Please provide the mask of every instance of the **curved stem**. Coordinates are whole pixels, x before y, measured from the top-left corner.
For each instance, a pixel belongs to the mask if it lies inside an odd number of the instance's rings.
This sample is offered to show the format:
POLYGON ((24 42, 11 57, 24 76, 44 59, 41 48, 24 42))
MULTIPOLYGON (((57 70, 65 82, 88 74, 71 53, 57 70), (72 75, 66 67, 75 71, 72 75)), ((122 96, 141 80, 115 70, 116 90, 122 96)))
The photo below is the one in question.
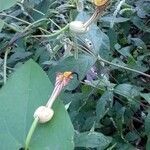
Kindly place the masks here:
POLYGON ((86 28, 90 25, 97 19, 100 14, 98 9, 95 10, 95 11, 89 20, 87 20, 84 24, 85 29, 86 28))
POLYGON ((41 19, 40 19, 27 26, 24 30, 24 32, 25 32, 36 25, 37 24, 43 21, 47 21, 49 19, 43 18, 41 19))
POLYGON ((26 139, 25 144, 25 150, 28 150, 29 145, 33 134, 37 126, 39 119, 37 118, 35 118, 31 126, 26 139))
POLYGON ((133 69, 123 66, 110 62, 104 59, 99 56, 98 55, 98 60, 102 61, 103 62, 117 67, 120 68, 134 72, 145 76, 150 78, 150 75, 137 70, 133 69))
POLYGON ((102 6, 97 6, 94 13, 93 14, 89 20, 87 20, 84 24, 85 29, 86 28, 90 25, 97 20, 97 19, 106 8, 108 6, 109 2, 105 2, 107 3, 102 6))

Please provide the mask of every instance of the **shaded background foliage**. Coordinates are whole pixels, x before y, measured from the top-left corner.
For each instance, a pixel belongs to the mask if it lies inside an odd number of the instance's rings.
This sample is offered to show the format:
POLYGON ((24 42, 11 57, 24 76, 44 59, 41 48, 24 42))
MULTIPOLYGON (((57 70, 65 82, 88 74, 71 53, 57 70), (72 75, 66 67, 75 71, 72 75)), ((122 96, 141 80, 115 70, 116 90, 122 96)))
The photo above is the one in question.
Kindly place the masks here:
POLYGON ((149 110, 150 98, 150 78, 144 76, 137 73, 113 66, 98 60, 96 56, 98 55, 110 62, 134 69, 149 74, 150 64, 150 36, 148 36, 150 31, 150 4, 149 0, 126 0, 118 12, 116 16, 113 15, 120 1, 113 0, 110 7, 106 11, 103 16, 98 19, 97 23, 93 24, 90 29, 86 34, 78 35, 73 34, 67 29, 57 35, 44 37, 45 34, 50 35, 54 32, 63 28, 66 24, 75 19, 83 21, 87 20, 94 11, 93 6, 90 1, 78 1, 74 0, 66 1, 62 0, 58 1, 50 0, 25 0, 23 3, 19 2, 8 10, 3 10, 0 6, 0 19, 4 20, 0 22, 0 63, 1 67, 0 72, 0 82, 2 87, 4 75, 3 67, 4 57, 8 44, 11 49, 8 55, 7 64, 7 77, 22 64, 31 58, 37 62, 44 70, 48 75, 53 83, 57 72, 69 70, 78 72, 80 81, 75 78, 61 95, 61 99, 64 100, 64 104, 69 104, 68 111, 75 129, 75 143, 76 149, 97 149, 95 150, 108 149, 150 149, 150 137, 149 130, 150 114, 149 110), (95 55, 90 55, 85 49, 91 50, 95 55), (12 39, 15 41, 11 43, 12 39))

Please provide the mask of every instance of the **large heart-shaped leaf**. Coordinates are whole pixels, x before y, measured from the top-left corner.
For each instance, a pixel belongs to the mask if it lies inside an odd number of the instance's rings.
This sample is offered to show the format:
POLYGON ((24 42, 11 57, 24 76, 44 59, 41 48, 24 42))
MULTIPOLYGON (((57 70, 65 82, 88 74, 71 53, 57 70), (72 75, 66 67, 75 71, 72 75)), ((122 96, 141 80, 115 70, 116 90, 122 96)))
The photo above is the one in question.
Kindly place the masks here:
MULTIPOLYGON (((17 70, 13 75, 7 82, 0 92, 0 104, 1 108, 0 115, 0 132, 1 130, 0 139, 0 144, 1 150, 18 150, 22 147, 24 147, 24 143, 28 132, 30 127, 33 120, 33 114, 36 108, 40 106, 45 104, 53 89, 53 87, 46 75, 38 65, 31 60, 30 60, 17 70)), ((54 106, 54 116, 51 121, 45 124, 38 125, 36 129, 30 144, 29 150, 46 150, 50 149, 53 150, 68 150, 66 149, 72 150, 74 146, 73 141, 73 136, 74 130, 72 124, 66 111, 61 101, 57 100, 54 106)))

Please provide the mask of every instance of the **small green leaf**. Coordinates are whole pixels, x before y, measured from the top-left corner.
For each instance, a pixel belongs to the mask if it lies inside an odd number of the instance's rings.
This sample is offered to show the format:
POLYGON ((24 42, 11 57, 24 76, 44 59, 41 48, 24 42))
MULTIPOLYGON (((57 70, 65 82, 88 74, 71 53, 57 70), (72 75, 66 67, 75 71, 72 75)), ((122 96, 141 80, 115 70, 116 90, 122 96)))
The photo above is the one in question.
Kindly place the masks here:
POLYGON ((150 93, 141 93, 140 95, 150 104, 150 93))
POLYGON ((150 148, 150 136, 149 134, 148 139, 146 145, 146 150, 149 150, 150 148))
POLYGON ((4 21, 0 19, 0 33, 2 29, 2 28, 4 25, 4 21))
POLYGON ((131 41, 133 41, 134 45, 137 46, 137 47, 143 49, 140 51, 144 51, 142 50, 146 51, 147 49, 147 47, 145 43, 139 38, 131 38, 131 41))
MULTIPOLYGON (((33 120, 33 116, 35 109, 42 105, 45 105, 53 89, 53 87, 46 75, 38 65, 31 60, 30 60, 17 70, 7 82, 0 92, 0 103, 1 107, 0 116, 0 131, 1 129, 0 140, 1 150, 18 150, 22 147, 24 147, 25 140, 28 132, 33 120)), ((54 116, 51 121, 45 124, 39 124, 36 129, 31 140, 29 150, 47 150, 45 149, 59 150, 57 149, 66 150, 68 147, 69 150, 73 150, 74 145, 73 142, 74 129, 67 113, 64 106, 61 101, 57 100, 54 106, 54 116)))
POLYGON ((131 57, 131 53, 130 55, 131 50, 131 46, 127 46, 122 48, 116 51, 120 52, 119 53, 125 57, 131 57))
POLYGON ((119 84, 119 85, 115 87, 114 92, 125 97, 131 99, 129 98, 134 98, 135 96, 139 96, 140 94, 140 88, 137 88, 136 86, 129 84, 119 84))
POLYGON ((95 132, 86 132, 82 133, 76 134, 75 139, 75 146, 78 147, 93 148, 98 148, 100 149, 101 147, 101 150, 105 149, 110 143, 112 140, 112 138, 110 137, 108 137, 102 134, 103 133, 95 132))
POLYGON ((125 118, 125 114, 126 108, 125 107, 122 107, 118 108, 116 112, 115 125, 117 126, 118 132, 123 140, 125 140, 123 133, 123 125, 125 121, 124 116, 125 118))
MULTIPOLYGON (((119 58, 114 58, 112 61, 112 63, 122 66, 128 66, 119 58)), ((112 69, 121 69, 115 66, 111 66, 112 69)))
POLYGON ((110 43, 111 50, 112 48, 113 50, 116 43, 117 45, 117 40, 118 36, 114 29, 110 28, 108 31, 108 33, 107 33, 109 37, 110 43))
POLYGON ((115 18, 112 16, 105 16, 101 18, 101 22, 102 21, 111 23, 113 19, 114 23, 119 23, 129 21, 131 19, 127 18, 119 17, 115 18))
POLYGON ((97 121, 98 121, 103 118, 103 117, 106 113, 108 111, 108 107, 109 109, 111 102, 112 104, 113 98, 113 92, 107 91, 101 96, 101 97, 98 101, 96 107, 96 111, 97 121))
POLYGON ((145 132, 147 136, 148 139, 146 145, 146 150, 149 150, 150 148, 150 111, 149 111, 147 116, 145 120, 145 132))
POLYGON ((117 144, 116 149, 119 150, 136 150, 138 149, 129 143, 121 143, 117 142, 117 144))
POLYGON ((146 27, 146 23, 140 18, 136 16, 132 19, 133 24, 143 31, 146 32, 150 32, 150 29, 147 25, 146 27))
POLYGON ((0 0, 0 12, 7 9, 11 7, 19 1, 20 0, 0 0))
POLYGON ((150 110, 145 120, 145 133, 150 136, 150 110))
POLYGON ((140 137, 137 132, 133 130, 133 131, 128 132, 125 137, 126 140, 132 142, 137 141, 135 140, 140 140, 140 137))

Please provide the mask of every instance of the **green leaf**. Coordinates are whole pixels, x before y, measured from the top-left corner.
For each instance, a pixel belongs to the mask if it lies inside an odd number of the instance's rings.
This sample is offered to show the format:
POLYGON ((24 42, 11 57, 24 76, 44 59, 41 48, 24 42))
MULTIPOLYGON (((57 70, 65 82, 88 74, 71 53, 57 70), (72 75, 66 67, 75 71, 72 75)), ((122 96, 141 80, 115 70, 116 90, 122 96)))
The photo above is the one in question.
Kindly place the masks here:
MULTIPOLYGON (((100 54, 101 57, 107 59, 111 59, 111 57, 112 53, 111 55, 110 44, 109 37, 104 33, 94 24, 93 24, 89 27, 89 31, 87 33, 80 35, 80 37, 88 46, 88 41, 90 41, 91 45, 90 43, 90 48, 93 52, 97 54, 97 53, 100 54)), ((76 20, 79 20, 85 22, 89 19, 89 16, 84 12, 80 12, 77 17, 76 20)))
POLYGON ((0 12, 7 9, 11 7, 19 1, 20 0, 0 0, 0 12))
POLYGON ((125 137, 126 140, 132 142, 137 141, 135 140, 140 140, 140 136, 138 135, 136 131, 133 130, 133 131, 128 132, 125 137))
POLYGON ((149 111, 147 116, 145 120, 145 133, 150 136, 150 111, 149 111))
POLYGON ((103 117, 109 109, 111 102, 112 104, 113 98, 113 92, 107 91, 101 96, 101 97, 98 101, 96 107, 96 111, 97 121, 98 121, 103 118, 103 117))
POLYGON ((147 136, 148 139, 146 145, 146 150, 149 150, 150 148, 150 111, 149 111, 147 116, 145 120, 145 132, 147 136))
POLYGON ((149 134, 146 145, 146 150, 149 150, 150 148, 150 136, 149 134))
POLYGON ((23 60, 32 55, 32 53, 31 52, 27 52, 17 51, 15 53, 11 55, 7 61, 8 64, 16 63, 17 62, 23 60))
POLYGON ((125 84, 127 83, 123 84, 119 84, 119 85, 115 87, 114 92, 125 97, 129 99, 132 98, 133 98, 140 95, 140 88, 137 87, 133 85, 129 84, 125 84))
POLYGON ((139 38, 131 38, 131 41, 133 41, 134 45, 142 49, 142 51, 146 51, 147 49, 147 47, 145 43, 139 38))
POLYGON ((141 93, 140 96, 142 96, 150 105, 150 93, 141 93))
POLYGON ((133 24, 139 28, 141 30, 145 32, 149 32, 148 33, 150 32, 150 29, 147 25, 146 27, 146 23, 140 18, 136 16, 136 18, 135 16, 132 20, 133 24))
POLYGON ((149 0, 138 0, 136 3, 136 7, 137 15, 141 18, 146 18, 146 16, 150 16, 150 5, 149 0))
MULTIPOLYGON (((1 150, 9 150, 7 149, 15 150, 19 150, 19 148, 23 147, 25 142, 26 137, 33 120, 33 114, 36 109, 37 108, 42 105, 45 105, 53 89, 53 87, 46 75, 38 65, 31 60, 30 60, 17 70, 7 82, 0 92, 0 103, 1 107, 0 116, 0 131, 1 129, 0 140, 1 150)), ((36 129, 30 144, 29 150, 44 150, 49 149, 56 150, 60 149, 65 150, 67 149, 72 150, 74 146, 73 141, 74 130, 68 115, 61 101, 58 99, 54 105, 54 116, 51 121, 45 124, 39 124, 36 129)))
POLYGON ((113 16, 104 16, 106 17, 102 17, 101 20, 102 21, 111 23, 113 21, 115 23, 120 23, 125 22, 131 20, 129 18, 125 18, 121 17, 114 18, 113 16))
POLYGON ((119 107, 117 107, 116 111, 115 124, 117 128, 118 132, 123 140, 125 140, 123 133, 123 125, 125 121, 124 116, 125 118, 125 114, 126 108, 125 107, 121 107, 122 106, 118 103, 115 104, 119 106, 119 107))
POLYGON ((4 24, 4 21, 0 19, 0 33, 2 29, 4 24))
MULTIPOLYGON (((50 67, 49 72, 49 76, 52 82, 53 80, 54 82, 54 79, 56 75, 58 72, 67 71, 73 71, 78 73, 80 81, 81 80, 85 77, 86 73, 87 75, 88 69, 89 71, 94 64, 96 60, 96 58, 95 60, 92 56, 86 55, 81 55, 83 54, 79 55, 78 59, 76 59, 73 57, 69 57, 64 60, 61 61, 55 66, 50 67)), ((70 90, 76 88, 78 86, 79 82, 75 76, 73 80, 72 80, 67 88, 68 89, 70 90)))
POLYGON ((126 57, 132 57, 131 53, 130 55, 131 50, 131 46, 127 46, 122 48, 118 50, 117 50, 120 54, 126 57))
MULTIPOLYGON (((52 9, 55 9, 56 12, 58 11, 54 8, 56 8, 57 2, 54 0, 27 0, 29 1, 24 1, 24 6, 27 7, 30 5, 33 9, 34 8, 40 12, 43 12, 41 13, 46 14, 47 17, 51 16, 52 12, 52 9), (56 2, 55 3, 55 4, 52 3, 56 2)), ((45 16, 39 13, 38 13, 35 11, 31 9, 30 12, 31 16, 35 19, 33 20, 38 20, 45 17, 45 16)))
POLYGON ((132 145, 129 143, 117 143, 116 149, 119 150, 137 150, 137 148, 136 148, 132 145))
POLYGON ((98 148, 100 149, 101 147, 101 150, 105 149, 110 143, 112 140, 112 138, 110 137, 108 137, 102 134, 103 133, 95 132, 86 132, 82 133, 76 134, 75 139, 75 146, 78 147, 93 148, 98 148))
POLYGON ((109 37, 110 43, 111 50, 112 48, 113 50, 116 43, 117 45, 117 40, 118 36, 114 29, 112 28, 111 27, 108 31, 108 33, 107 33, 109 37))
MULTIPOLYGON (((123 66, 128 66, 119 58, 114 58, 112 61, 112 63, 123 66)), ((115 66, 111 66, 112 69, 121 69, 115 66)))

